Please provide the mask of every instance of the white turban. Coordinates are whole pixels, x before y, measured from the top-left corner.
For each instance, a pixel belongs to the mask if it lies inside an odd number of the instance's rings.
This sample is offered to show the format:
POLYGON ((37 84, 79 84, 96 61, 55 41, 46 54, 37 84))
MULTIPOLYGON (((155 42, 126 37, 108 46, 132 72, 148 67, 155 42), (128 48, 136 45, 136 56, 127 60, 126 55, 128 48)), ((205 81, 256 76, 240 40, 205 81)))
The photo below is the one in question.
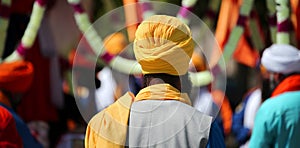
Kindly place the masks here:
POLYGON ((262 59, 262 64, 267 70, 271 72, 275 72, 285 74, 289 74, 297 72, 300 72, 300 51, 296 48, 290 45, 282 44, 274 44, 268 48, 263 52, 262 59))

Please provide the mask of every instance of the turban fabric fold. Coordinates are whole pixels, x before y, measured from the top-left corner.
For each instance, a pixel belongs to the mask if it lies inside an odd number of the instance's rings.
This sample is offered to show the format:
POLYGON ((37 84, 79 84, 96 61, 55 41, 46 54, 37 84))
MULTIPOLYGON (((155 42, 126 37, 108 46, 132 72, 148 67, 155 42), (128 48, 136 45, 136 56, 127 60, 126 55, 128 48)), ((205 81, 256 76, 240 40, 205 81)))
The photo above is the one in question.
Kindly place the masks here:
POLYGON ((16 61, 18 62, 2 63, 0 65, 0 89, 1 89, 15 93, 22 93, 28 90, 31 85, 33 78, 33 67, 31 63, 30 62, 20 61, 16 61))
POLYGON ((164 73, 172 75, 183 75, 187 73, 191 57, 194 50, 194 42, 191 35, 190 29, 185 24, 175 17, 163 15, 155 15, 150 17, 139 25, 136 33, 136 37, 134 43, 134 50, 135 56, 137 60, 141 65, 143 74, 160 73, 164 73))
POLYGON ((300 72, 300 51, 296 48, 290 45, 284 44, 273 44, 273 45, 266 49, 263 54, 262 57, 262 64, 268 71, 280 73, 284 74, 288 74, 300 72))

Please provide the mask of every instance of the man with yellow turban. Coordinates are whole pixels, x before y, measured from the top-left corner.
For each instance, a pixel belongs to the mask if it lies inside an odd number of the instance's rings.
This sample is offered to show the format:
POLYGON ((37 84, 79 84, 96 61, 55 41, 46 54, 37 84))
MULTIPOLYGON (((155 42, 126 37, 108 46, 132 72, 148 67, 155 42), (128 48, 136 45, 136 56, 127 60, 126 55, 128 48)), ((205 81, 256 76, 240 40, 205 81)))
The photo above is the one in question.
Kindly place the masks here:
MULTIPOLYGON (((14 109, 19 102, 20 94, 21 94, 27 91, 31 85, 31 84, 33 77, 33 67, 31 63, 23 61, 15 61, 17 62, 5 63, 1 63, 0 66, 0 110, 1 114, 8 111, 11 115, 12 116, 7 116, 6 119, 0 119, 2 120, 6 120, 12 117, 15 122, 15 126, 17 130, 19 136, 21 137, 22 141, 22 147, 27 148, 38 148, 42 147, 40 143, 38 143, 36 139, 32 136, 27 126, 17 114, 14 110, 14 109)), ((2 134, 1 132, 0 135, 2 134)), ((17 138, 19 137, 14 137, 17 138)))
POLYGON ((144 88, 135 96, 130 92, 127 93, 110 106, 93 117, 89 123, 86 132, 85 147, 122 147, 126 146, 131 147, 204 147, 207 145, 209 136, 217 126, 211 125, 213 118, 202 113, 191 106, 191 102, 188 95, 191 88, 191 83, 189 82, 187 73, 194 48, 194 42, 189 28, 177 18, 164 15, 154 15, 141 23, 136 32, 136 37, 134 43, 134 50, 135 56, 142 68, 144 83, 144 88))

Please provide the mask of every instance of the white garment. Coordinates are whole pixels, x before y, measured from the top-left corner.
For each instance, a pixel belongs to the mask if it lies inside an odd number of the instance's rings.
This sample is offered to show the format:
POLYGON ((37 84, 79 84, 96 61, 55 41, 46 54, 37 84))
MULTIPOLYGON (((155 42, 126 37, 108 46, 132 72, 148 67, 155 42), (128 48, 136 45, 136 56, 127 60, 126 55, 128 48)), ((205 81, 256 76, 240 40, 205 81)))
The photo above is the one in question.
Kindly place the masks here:
MULTIPOLYGON (((252 130, 254 126, 254 122, 256 114, 262 102, 261 97, 262 94, 261 89, 257 88, 259 89, 254 90, 249 97, 248 100, 247 104, 245 108, 244 117, 244 127, 246 127, 252 130)), ((243 145, 239 147, 242 148, 247 148, 249 147, 249 143, 250 139, 243 145)))
POLYGON ((172 100, 144 100, 142 101, 138 101, 133 103, 130 110, 130 114, 128 131, 127 135, 126 144, 130 147, 167 148, 205 148, 208 141, 210 131, 210 127, 212 122, 212 118, 198 111, 194 108, 188 105, 178 101, 172 100))
POLYGON ((115 80, 112 75, 110 68, 106 67, 105 67, 97 74, 97 78, 101 81, 101 85, 100 88, 96 89, 95 94, 96 94, 96 98, 95 103, 96 101, 97 110, 100 111, 104 109, 106 107, 113 103, 114 103, 114 93, 116 88, 116 84, 115 80))
POLYGON ((205 114, 213 117, 214 118, 216 117, 219 111, 220 107, 219 107, 214 103, 213 98, 211 94, 208 90, 207 87, 201 87, 201 88, 198 95, 193 103, 194 108, 195 108, 199 111, 205 114))
POLYGON ((252 92, 248 99, 248 101, 247 105, 245 109, 244 116, 244 126, 250 129, 253 129, 254 125, 254 121, 255 119, 256 113, 260 106, 262 101, 261 99, 261 95, 262 95, 261 89, 256 89, 256 90, 252 92))

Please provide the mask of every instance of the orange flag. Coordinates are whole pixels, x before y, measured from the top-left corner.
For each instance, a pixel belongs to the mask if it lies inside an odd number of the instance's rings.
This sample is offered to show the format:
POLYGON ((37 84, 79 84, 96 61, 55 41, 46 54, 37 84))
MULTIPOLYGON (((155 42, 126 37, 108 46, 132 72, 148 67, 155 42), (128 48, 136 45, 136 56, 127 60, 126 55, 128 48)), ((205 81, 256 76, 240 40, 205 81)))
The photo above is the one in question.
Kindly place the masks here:
MULTIPOLYGON (((239 10, 242 3, 242 0, 223 0, 221 6, 215 34, 216 39, 219 44, 221 50, 223 51, 226 44, 227 44, 230 34, 233 29, 237 24, 237 21, 239 17, 239 10)), ((257 60, 259 56, 258 52, 251 47, 246 39, 246 33, 244 32, 240 39, 236 48, 234 52, 233 57, 237 62, 244 64, 251 67, 255 67, 256 63, 256 59, 257 60)), ((220 55, 216 54, 211 54, 214 56, 210 62, 212 65, 216 64, 219 59, 220 55)))
POLYGON ((124 7, 126 22, 128 37, 130 42, 132 42, 134 40, 135 36, 135 32, 137 28, 139 20, 140 20, 138 14, 138 9, 137 0, 123 0, 123 4, 124 6, 126 5, 128 6, 124 7))

